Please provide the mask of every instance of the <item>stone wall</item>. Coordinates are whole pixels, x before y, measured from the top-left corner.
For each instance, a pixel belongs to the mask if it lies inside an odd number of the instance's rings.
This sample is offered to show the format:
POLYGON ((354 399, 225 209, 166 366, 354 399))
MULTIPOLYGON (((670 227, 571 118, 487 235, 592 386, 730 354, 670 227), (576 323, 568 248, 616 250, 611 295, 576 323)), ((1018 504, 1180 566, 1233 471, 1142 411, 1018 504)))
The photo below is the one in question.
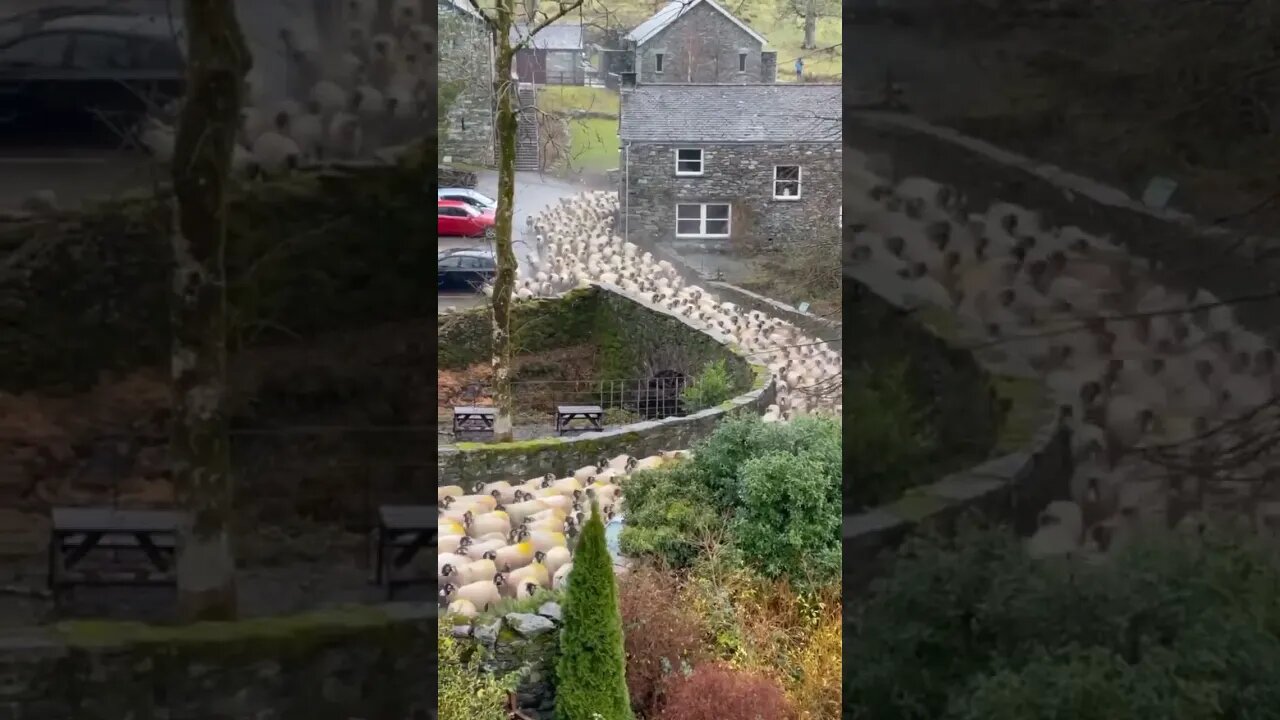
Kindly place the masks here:
POLYGON ((1242 322, 1274 343, 1280 340, 1276 318, 1280 318, 1280 284, 1269 263, 1260 261, 1280 251, 1280 239, 1239 236, 1227 228, 1199 224, 1194 218, 1174 210, 1149 208, 1122 191, 996 147, 982 141, 913 118, 875 112, 845 112, 844 142, 864 153, 893 158, 889 166, 895 179, 918 175, 961 188, 973 208, 984 208, 995 200, 1016 203, 1039 211, 1050 225, 1074 225, 1094 233, 1108 235, 1125 246, 1130 254, 1156 261, 1155 279, 1171 288, 1203 287, 1224 299, 1244 297, 1258 298, 1234 307, 1242 322))
POLYGON ((596 326, 604 332, 596 337, 602 348, 602 377, 634 378, 647 376, 656 370, 675 369, 694 376, 708 360, 729 359, 730 370, 741 379, 747 391, 722 405, 685 416, 624 425, 618 428, 566 437, 550 437, 512 443, 462 443, 438 448, 437 478, 440 485, 460 483, 467 487, 479 480, 524 479, 548 473, 564 474, 605 457, 625 453, 639 456, 688 447, 710 435, 725 414, 745 412, 760 414, 775 400, 774 381, 765 368, 749 363, 727 336, 702 332, 682 317, 652 305, 627 298, 610 285, 601 284, 591 290, 569 295, 570 303, 596 303, 600 314, 609 320, 596 326))
POLYGON ((761 75, 762 44, 730 19, 707 4, 700 3, 687 11, 668 26, 636 49, 638 81, 642 83, 741 83, 756 82, 761 75), (664 54, 663 73, 656 73, 655 56, 658 52, 664 54), (745 52, 747 56, 745 72, 739 72, 739 54, 745 52))
POLYGON ((495 115, 496 107, 491 37, 481 21, 462 12, 449 2, 438 2, 439 26, 439 56, 438 79, 442 86, 455 88, 457 93, 442 124, 445 133, 441 140, 441 153, 454 161, 489 166, 495 162, 495 115))
POLYGON ((167 627, 134 623, 81 621, 28 630, 0 632, 0 717, 16 720, 247 720, 335 720, 366 719, 425 720, 436 717, 436 609, 434 605, 392 605, 344 608, 296 616, 167 627))
POLYGON ((480 616, 470 623, 451 627, 452 636, 464 642, 471 642, 483 653, 481 666, 499 676, 518 671, 524 671, 516 690, 517 707, 534 720, 550 720, 554 717, 555 699, 554 673, 559 651, 559 634, 562 618, 560 605, 553 600, 540 604, 536 612, 511 612, 498 617, 480 616))
POLYGON ((707 241, 722 244, 734 239, 762 240, 772 238, 783 246, 789 241, 803 242, 819 234, 835 235, 842 198, 842 147, 836 142, 769 144, 668 144, 632 143, 621 189, 622 206, 620 218, 632 242, 668 242, 676 237, 676 203, 681 202, 726 202, 732 205, 731 239, 707 241), (773 200, 773 174, 775 165, 799 165, 803 169, 800 200, 773 200), (702 147, 705 175, 698 177, 675 176, 675 150, 679 147, 702 147))
MULTIPOLYGON (((436 233, 419 209, 431 182, 428 170, 406 164, 304 174, 269 184, 257 183, 234 188, 228 203, 227 269, 231 351, 314 337, 325 332, 423 316, 434 301, 422 278, 429 273, 431 253, 421 240, 436 233)), ((67 212, 0 227, 0 254, 7 258, 0 272, 0 390, 13 393, 50 386, 84 387, 96 381, 102 373, 169 364, 170 204, 153 196, 115 200, 78 212, 67 212)))

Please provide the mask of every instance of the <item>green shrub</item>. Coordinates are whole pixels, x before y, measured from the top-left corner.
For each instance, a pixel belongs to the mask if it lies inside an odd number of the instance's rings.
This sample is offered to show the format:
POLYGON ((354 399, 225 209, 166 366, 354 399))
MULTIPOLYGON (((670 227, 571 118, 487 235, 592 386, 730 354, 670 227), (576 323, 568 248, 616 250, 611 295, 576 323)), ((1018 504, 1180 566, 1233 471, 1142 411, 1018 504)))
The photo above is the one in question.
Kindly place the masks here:
POLYGON ((482 669, 480 661, 475 652, 467 652, 450 633, 443 624, 438 632, 438 711, 440 720, 507 720, 506 703, 508 691, 513 691, 517 683, 514 675, 498 678, 482 669))
POLYGON ((731 526, 731 539, 741 552, 744 561, 759 574, 770 579, 787 577, 799 588, 814 588, 838 580, 841 566, 841 515, 839 501, 833 502, 829 486, 840 483, 826 474, 820 463, 805 455, 773 451, 749 460, 739 468, 742 480, 740 504, 731 526))
POLYGON ((724 420, 709 439, 695 447, 692 459, 668 469, 634 475, 623 482, 627 505, 627 521, 622 532, 622 551, 631 557, 655 556, 673 568, 687 568, 697 560, 704 539, 729 526, 733 550, 759 574, 773 579, 785 575, 800 583, 837 576, 839 539, 838 527, 841 515, 841 426, 838 420, 809 416, 790 423, 763 423, 759 418, 743 417, 724 420), (802 528, 792 522, 811 515, 802 528))
POLYGON ((556 720, 592 720, 593 714, 599 714, 602 720, 631 720, 632 716, 626 681, 624 641, 617 588, 600 513, 593 499, 593 515, 583 528, 575 554, 572 579, 565 594, 563 609, 564 624, 560 639, 560 654, 557 664, 556 720))
POLYGON ((914 405, 904 365, 868 371, 847 390, 843 405, 849 408, 849 428, 843 444, 844 461, 849 470, 845 490, 855 510, 893 500, 908 488, 928 480, 935 446, 934 437, 924 412, 914 405))
POLYGON ((911 538, 899 552, 892 574, 878 582, 867 599, 845 609, 852 615, 845 642, 844 716, 854 718, 938 718, 959 720, 1185 718, 1272 718, 1280 716, 1280 676, 1273 671, 1280 662, 1280 571, 1274 553, 1252 541, 1211 534, 1202 541, 1174 536, 1130 547, 1099 565, 1070 560, 1032 562, 1008 529, 982 530, 964 528, 954 540, 911 538))
POLYGON ((684 463, 671 469, 639 472, 625 479, 623 487, 626 494, 626 520, 619 538, 619 550, 628 557, 637 558, 648 557, 657 558, 673 568, 688 568, 698 557, 701 539, 708 533, 723 526, 724 520, 702 491, 690 463, 684 463))
POLYGON ((729 400, 735 396, 734 388, 735 382, 723 359, 718 359, 705 364, 698 376, 682 391, 682 398, 690 410, 694 412, 717 406, 729 400))

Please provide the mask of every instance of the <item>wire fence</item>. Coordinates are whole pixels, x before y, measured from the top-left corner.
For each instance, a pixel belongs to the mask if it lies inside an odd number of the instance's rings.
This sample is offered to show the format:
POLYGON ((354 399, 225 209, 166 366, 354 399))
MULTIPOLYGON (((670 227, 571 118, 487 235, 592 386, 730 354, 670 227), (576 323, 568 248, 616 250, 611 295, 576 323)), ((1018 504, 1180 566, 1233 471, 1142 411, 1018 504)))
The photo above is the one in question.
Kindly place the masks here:
MULTIPOLYGON (((606 421, 613 419, 612 424, 682 416, 691 410, 683 396, 691 379, 677 371, 665 371, 643 379, 517 381, 512 383, 515 422, 519 424, 554 424, 557 405, 589 405, 601 407, 606 413, 606 421)), ((440 397, 441 405, 445 407, 493 405, 493 388, 491 382, 477 380, 463 384, 453 395, 440 397)))

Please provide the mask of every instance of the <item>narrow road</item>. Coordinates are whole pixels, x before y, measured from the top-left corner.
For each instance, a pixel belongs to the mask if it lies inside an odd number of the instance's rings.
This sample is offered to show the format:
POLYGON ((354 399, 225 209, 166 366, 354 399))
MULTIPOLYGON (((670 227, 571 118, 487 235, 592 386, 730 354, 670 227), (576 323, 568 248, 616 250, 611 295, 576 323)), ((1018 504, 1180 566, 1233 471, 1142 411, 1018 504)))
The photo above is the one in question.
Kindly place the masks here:
MULTIPOLYGON (((516 177, 514 214, 514 249, 518 265, 526 265, 534 253, 532 238, 526 238, 528 219, 564 198, 584 192, 590 188, 533 172, 518 172, 516 177)), ((438 312, 449 306, 461 309, 481 306, 486 302, 483 295, 449 293, 438 295, 438 312)), ((492 197, 497 197, 497 172, 485 171, 478 174, 476 190, 492 197)), ((439 238, 439 249, 463 247, 487 247, 483 239, 457 238, 439 238)))

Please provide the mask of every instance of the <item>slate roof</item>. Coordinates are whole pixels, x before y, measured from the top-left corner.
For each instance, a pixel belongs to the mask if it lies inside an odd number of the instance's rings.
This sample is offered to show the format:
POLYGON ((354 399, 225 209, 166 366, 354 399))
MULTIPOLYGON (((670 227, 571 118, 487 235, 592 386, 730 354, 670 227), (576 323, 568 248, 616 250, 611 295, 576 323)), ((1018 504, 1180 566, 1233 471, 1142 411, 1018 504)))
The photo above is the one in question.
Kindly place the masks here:
MULTIPOLYGON (((566 24, 551 24, 537 33, 527 47, 545 50, 583 50, 583 30, 580 24, 566 24)), ((528 30, 527 24, 520 24, 512 27, 510 35, 513 43, 527 36, 528 30)))
POLYGON ((638 44, 643 43, 671 24, 682 15, 691 10, 699 4, 705 3, 721 13, 762 43, 767 44, 767 39, 747 25, 713 0, 673 0, 652 16, 633 29, 625 38, 638 44))
POLYGON ((691 84, 678 85, 644 84, 622 92, 619 137, 624 141, 655 142, 685 141, 702 142, 839 142, 841 132, 842 86, 837 84, 784 83, 780 84, 729 85, 691 84))
POLYGON ((483 19, 468 0, 438 0, 438 8, 440 4, 450 5, 457 10, 476 19, 483 19))

